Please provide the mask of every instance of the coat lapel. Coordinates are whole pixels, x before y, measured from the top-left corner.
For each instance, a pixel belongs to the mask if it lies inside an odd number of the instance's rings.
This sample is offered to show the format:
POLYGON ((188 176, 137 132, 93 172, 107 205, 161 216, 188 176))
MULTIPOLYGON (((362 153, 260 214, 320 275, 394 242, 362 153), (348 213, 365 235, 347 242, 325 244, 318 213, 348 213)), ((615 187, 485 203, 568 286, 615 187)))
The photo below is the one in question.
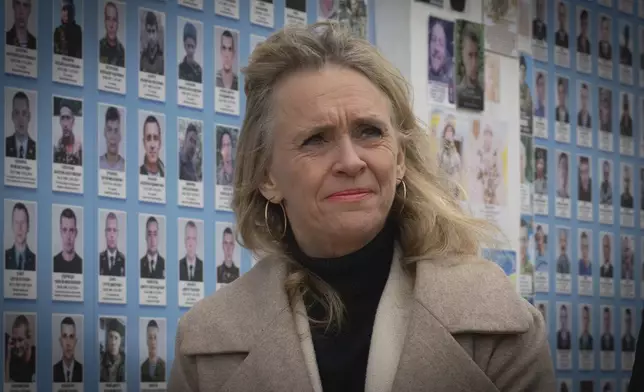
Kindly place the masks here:
POLYGON ((293 313, 288 309, 284 309, 270 326, 265 330, 262 338, 252 348, 243 362, 222 388, 222 392, 290 391, 307 392, 313 392, 313 388, 305 362, 299 338, 295 330, 293 313))
POLYGON ((217 295, 207 298, 196 305, 181 321, 185 329, 182 354, 196 357, 199 379, 200 391, 242 392, 271 391, 280 392, 284 391, 313 392, 312 382, 307 370, 299 336, 296 330, 295 321, 284 287, 284 282, 287 272, 287 262, 271 257, 263 260, 244 276, 246 284, 227 286, 218 291, 217 295), (208 324, 212 328, 201 328, 208 324), (238 311, 241 303, 243 311, 238 311))
POLYGON ((416 302, 412 307, 407 336, 400 359, 398 370, 391 390, 398 392, 444 391, 455 392, 498 392, 497 389, 483 372, 472 360, 467 353, 453 337, 420 303, 416 302))
POLYGON ((411 306, 411 314, 395 380, 391 391, 402 392, 428 391, 471 392, 498 392, 498 389, 472 357, 470 352, 458 342, 457 337, 480 333, 517 333, 526 332, 528 328, 527 321, 520 317, 513 317, 513 312, 521 306, 509 282, 505 285, 499 285, 498 274, 490 274, 490 262, 476 258, 458 257, 452 258, 446 257, 440 260, 417 260, 415 266, 414 299, 411 306), (481 302, 475 298, 487 298, 481 302))

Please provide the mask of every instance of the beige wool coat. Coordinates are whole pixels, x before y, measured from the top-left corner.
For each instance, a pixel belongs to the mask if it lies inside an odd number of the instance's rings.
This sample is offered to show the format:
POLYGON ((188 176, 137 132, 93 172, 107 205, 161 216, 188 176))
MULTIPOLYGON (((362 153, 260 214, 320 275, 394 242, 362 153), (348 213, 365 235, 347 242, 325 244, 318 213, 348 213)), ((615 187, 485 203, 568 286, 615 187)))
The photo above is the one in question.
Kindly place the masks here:
MULTIPOLYGON (((537 310, 519 296, 500 268, 488 261, 467 257, 419 261, 413 277, 402 268, 400 252, 396 250, 390 273, 377 310, 369 356, 365 384, 365 392, 549 392, 557 389, 543 318, 537 310)), ((303 306, 290 307, 283 285, 287 270, 286 264, 276 258, 266 258, 233 283, 197 304, 181 318, 176 336, 175 357, 168 385, 168 392, 322 392, 312 341, 303 306)))

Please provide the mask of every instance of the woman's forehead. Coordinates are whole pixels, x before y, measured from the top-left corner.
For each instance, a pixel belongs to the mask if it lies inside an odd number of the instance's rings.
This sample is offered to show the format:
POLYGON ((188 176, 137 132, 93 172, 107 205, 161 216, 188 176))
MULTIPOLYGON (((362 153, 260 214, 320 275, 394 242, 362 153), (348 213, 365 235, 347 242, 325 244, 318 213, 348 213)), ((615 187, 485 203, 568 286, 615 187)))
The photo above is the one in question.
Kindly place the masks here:
POLYGON ((389 116, 389 100, 375 85, 359 72, 344 68, 336 67, 326 67, 320 70, 298 72, 290 76, 276 87, 277 116, 284 120, 302 122, 310 122, 331 121, 336 116, 342 116, 346 118, 352 118, 371 117, 386 120, 389 116))

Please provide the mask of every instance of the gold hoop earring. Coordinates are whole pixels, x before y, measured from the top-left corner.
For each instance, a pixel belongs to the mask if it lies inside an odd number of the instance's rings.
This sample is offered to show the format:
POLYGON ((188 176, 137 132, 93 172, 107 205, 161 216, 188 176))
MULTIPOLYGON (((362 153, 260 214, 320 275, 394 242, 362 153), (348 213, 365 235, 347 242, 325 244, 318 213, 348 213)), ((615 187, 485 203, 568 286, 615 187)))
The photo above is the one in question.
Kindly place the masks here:
POLYGON ((407 193, 407 189, 406 184, 403 177, 402 179, 401 177, 399 184, 400 185, 402 185, 403 190, 403 194, 402 198, 403 198, 402 204, 399 213, 402 213, 406 201, 407 193))
POLYGON ((268 218, 268 209, 270 202, 269 200, 266 200, 264 212, 265 226, 271 237, 277 241, 281 241, 284 237, 286 233, 287 226, 288 220, 287 222, 287 217, 285 209, 282 203, 280 201, 279 206, 281 207, 283 216, 284 226, 280 237, 276 238, 273 234, 270 228, 270 226, 268 218))

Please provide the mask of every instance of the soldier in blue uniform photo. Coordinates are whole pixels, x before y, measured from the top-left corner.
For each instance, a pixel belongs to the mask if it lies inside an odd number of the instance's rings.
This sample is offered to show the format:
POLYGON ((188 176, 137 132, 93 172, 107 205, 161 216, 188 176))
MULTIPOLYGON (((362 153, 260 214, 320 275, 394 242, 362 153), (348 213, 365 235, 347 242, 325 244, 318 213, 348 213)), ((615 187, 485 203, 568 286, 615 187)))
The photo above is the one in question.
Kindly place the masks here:
POLYGON ((83 365, 77 360, 75 351, 79 340, 75 320, 68 316, 63 318, 60 324, 60 333, 59 342, 61 347, 62 357, 53 367, 53 379, 54 383, 83 383, 83 365))
POLYGON ((621 341, 622 352, 635 352, 635 347, 636 341, 632 333, 632 313, 631 309, 627 308, 624 312, 624 320, 623 318, 624 332, 621 341))
POLYGON ((223 231, 222 236, 222 247, 224 259, 217 268, 217 283, 222 283, 226 284, 231 283, 240 276, 240 271, 239 267, 235 265, 233 257, 235 242, 232 230, 230 227, 226 227, 223 231))
POLYGON ((11 119, 14 126, 14 133, 5 139, 5 157, 12 158, 16 158, 32 160, 36 160, 36 143, 29 134, 29 124, 31 120, 31 110, 29 98, 24 91, 19 91, 14 94, 12 101, 11 119))
POLYGON ((611 315, 611 311, 609 307, 604 307, 602 314, 603 320, 603 328, 601 340, 601 351, 614 351, 614 338, 611 332, 612 322, 611 315))
POLYGON ((190 220, 185 224, 184 236, 186 255, 179 261, 180 269, 179 279, 182 281, 188 281, 203 282, 203 261, 197 256, 198 230, 194 221, 190 220))
POLYGON ((106 249, 99 254, 100 275, 105 276, 125 276, 125 266, 126 260, 124 255, 118 248, 118 243, 119 227, 118 218, 114 212, 109 212, 105 219, 105 233, 106 249))
POLYGON ((159 243, 159 222, 155 217, 151 216, 146 221, 145 231, 146 247, 146 253, 140 260, 140 277, 144 279, 165 279, 165 261, 164 257, 160 255, 158 247, 159 243))
POLYGON ((579 350, 586 351, 593 351, 593 338, 590 326, 591 324, 591 318, 590 309, 588 305, 584 305, 582 309, 582 329, 581 333, 579 337, 579 350))
POLYGON ((30 221, 29 212, 25 204, 21 202, 17 202, 12 208, 11 217, 11 224, 14 236, 14 241, 11 248, 5 250, 5 269, 11 270, 36 271, 36 254, 32 252, 27 243, 30 226, 30 221))

